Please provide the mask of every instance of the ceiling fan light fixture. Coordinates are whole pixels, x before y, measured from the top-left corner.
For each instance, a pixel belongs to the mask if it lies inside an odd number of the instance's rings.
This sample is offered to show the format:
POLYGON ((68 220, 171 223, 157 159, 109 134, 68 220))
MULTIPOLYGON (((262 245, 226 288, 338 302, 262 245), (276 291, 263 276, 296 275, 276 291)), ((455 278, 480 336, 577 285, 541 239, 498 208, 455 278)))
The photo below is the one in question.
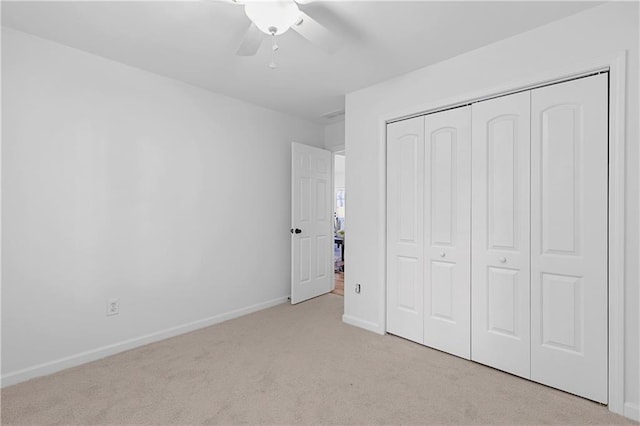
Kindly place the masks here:
POLYGON ((244 6, 245 12, 249 19, 263 32, 270 35, 274 35, 273 28, 276 29, 275 35, 281 35, 300 20, 300 11, 295 1, 291 0, 279 0, 275 1, 247 1, 244 6))

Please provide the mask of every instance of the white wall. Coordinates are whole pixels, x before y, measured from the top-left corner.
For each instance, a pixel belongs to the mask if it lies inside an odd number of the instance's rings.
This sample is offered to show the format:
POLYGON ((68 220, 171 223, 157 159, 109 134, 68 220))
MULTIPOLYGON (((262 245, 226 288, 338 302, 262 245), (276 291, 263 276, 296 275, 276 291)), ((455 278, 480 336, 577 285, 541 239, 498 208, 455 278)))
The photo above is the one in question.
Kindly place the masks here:
POLYGON ((290 292, 290 142, 323 146, 324 127, 203 90, 16 31, 2 29, 2 245, 2 365, 3 385, 256 309, 285 301, 290 292), (106 318, 107 298, 120 298, 120 315, 106 318))
POLYGON ((325 125, 325 138, 324 147, 329 150, 334 150, 338 148, 344 147, 345 143, 345 120, 325 125))
POLYGON ((349 243, 346 249, 349 262, 345 275, 345 321, 378 332, 384 331, 384 242, 380 235, 384 225, 384 138, 381 121, 399 112, 419 112, 421 106, 500 86, 506 83, 555 72, 581 62, 627 50, 627 183, 626 205, 627 219, 625 297, 626 301, 625 366, 625 414, 638 418, 639 388, 639 294, 638 290, 639 184, 638 74, 638 2, 614 2, 593 8, 584 12, 383 83, 346 95, 346 181, 349 198, 347 213, 349 220, 349 243), (353 291, 355 283, 362 283, 362 292, 357 294, 353 291))
POLYGON ((336 154, 334 158, 334 186, 336 189, 345 187, 345 156, 336 154))

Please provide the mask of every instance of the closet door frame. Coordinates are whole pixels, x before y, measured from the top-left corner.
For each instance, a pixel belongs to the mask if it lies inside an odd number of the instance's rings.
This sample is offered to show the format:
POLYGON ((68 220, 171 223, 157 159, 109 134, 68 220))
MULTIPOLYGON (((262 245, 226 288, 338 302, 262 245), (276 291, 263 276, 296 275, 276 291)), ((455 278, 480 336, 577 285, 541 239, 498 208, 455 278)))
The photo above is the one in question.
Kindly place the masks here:
MULTIPOLYGON (((551 69, 541 74, 525 77, 518 81, 460 95, 433 103, 408 106, 401 110, 391 111, 381 114, 378 123, 379 177, 377 185, 381 196, 378 202, 379 219, 378 228, 378 237, 381 242, 378 253, 381 284, 378 289, 378 324, 367 324, 366 328, 379 334, 386 334, 386 259, 387 253, 386 230, 386 127, 388 123, 470 104, 495 97, 557 83, 601 72, 609 72, 609 154, 608 175, 609 181, 608 226, 609 230, 608 241, 608 377, 608 407, 610 411, 629 417, 633 416, 633 407, 624 407, 624 355, 625 351, 624 336, 624 293, 625 249, 625 197, 626 91, 626 50, 557 69, 551 69)), ((346 317, 344 322, 351 322, 346 317)))

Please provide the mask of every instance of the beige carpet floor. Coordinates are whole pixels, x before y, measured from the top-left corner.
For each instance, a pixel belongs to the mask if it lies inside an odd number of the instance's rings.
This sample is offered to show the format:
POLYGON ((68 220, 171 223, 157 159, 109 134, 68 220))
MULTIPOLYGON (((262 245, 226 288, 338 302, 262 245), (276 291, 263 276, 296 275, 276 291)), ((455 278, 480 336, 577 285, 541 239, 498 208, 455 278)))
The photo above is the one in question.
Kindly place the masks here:
POLYGON ((282 305, 221 324, 146 346, 52 375, 2 389, 2 424, 375 424, 634 424, 619 416, 611 414, 604 406, 391 336, 381 336, 341 323, 343 297, 329 294, 295 306, 282 305))

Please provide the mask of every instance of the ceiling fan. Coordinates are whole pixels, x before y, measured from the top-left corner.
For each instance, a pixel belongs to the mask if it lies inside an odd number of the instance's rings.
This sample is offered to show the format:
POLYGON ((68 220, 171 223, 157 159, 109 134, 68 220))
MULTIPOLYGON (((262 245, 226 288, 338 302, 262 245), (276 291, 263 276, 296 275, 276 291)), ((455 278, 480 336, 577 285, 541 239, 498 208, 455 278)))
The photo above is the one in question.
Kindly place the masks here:
MULTIPOLYGON (((290 29, 294 30, 306 39, 329 53, 335 52, 339 44, 337 37, 326 28, 300 9, 299 5, 309 4, 311 0, 230 0, 234 3, 243 5, 245 12, 251 23, 236 54, 240 56, 252 56, 256 54, 264 39, 270 35, 272 39, 272 52, 275 53, 278 49, 275 37, 283 34, 290 29)), ((272 57, 271 68, 275 68, 275 63, 272 57)))

